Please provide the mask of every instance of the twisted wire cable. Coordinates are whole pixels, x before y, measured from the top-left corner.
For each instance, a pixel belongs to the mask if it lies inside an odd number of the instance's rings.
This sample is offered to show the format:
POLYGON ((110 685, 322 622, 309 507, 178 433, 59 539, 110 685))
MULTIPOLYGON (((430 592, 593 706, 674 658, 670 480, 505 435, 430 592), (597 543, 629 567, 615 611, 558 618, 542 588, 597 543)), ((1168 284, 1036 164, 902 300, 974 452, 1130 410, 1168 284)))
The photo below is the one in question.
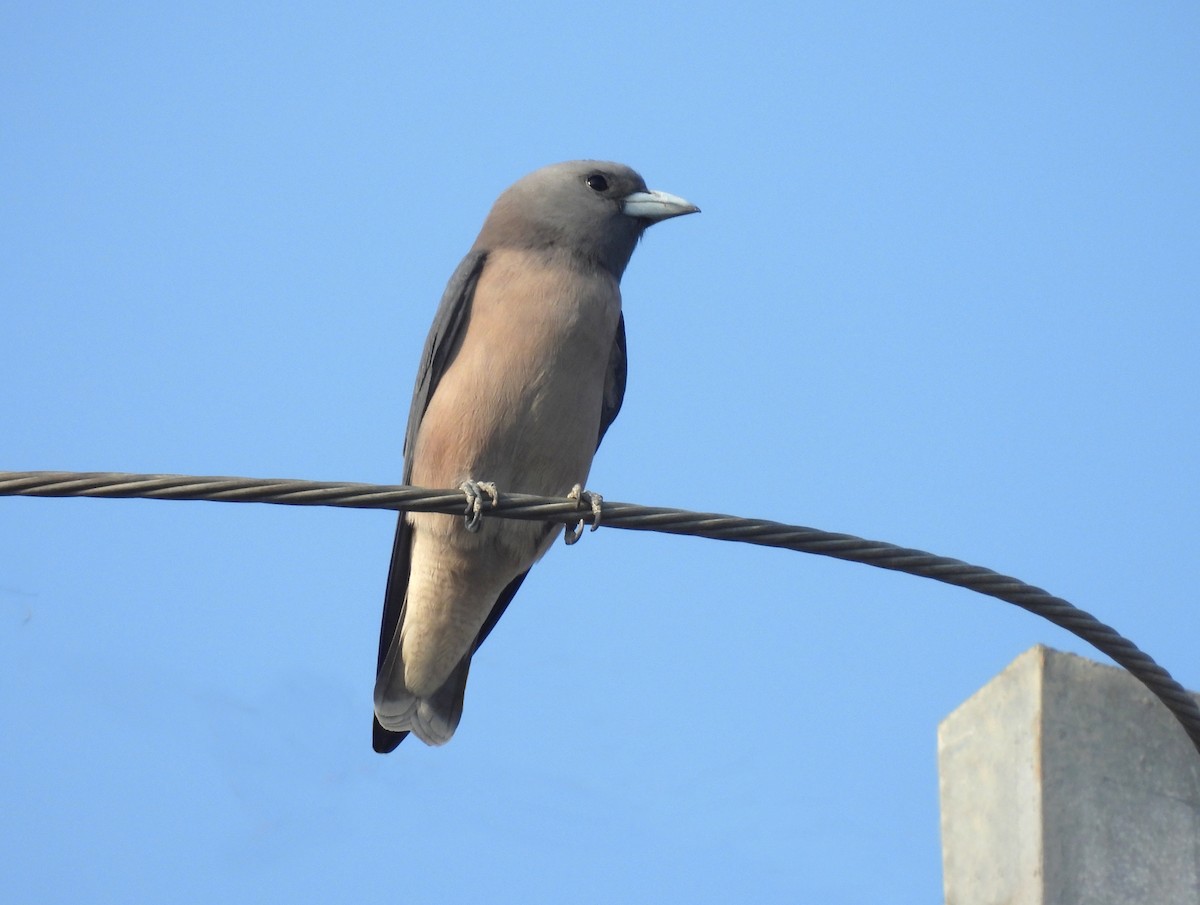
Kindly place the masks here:
MULTIPOLYGON (((602 502, 603 527, 658 532, 761 545, 826 556, 936 580, 1008 602, 1045 619, 1083 639, 1134 675, 1172 712, 1200 754, 1200 709, 1191 695, 1148 655, 1111 627, 1063 599, 1009 576, 947 557, 854 536, 759 519, 606 501, 602 502)), ((0 496, 131 498, 259 503, 460 514, 465 509, 462 490, 432 490, 413 486, 275 479, 39 471, 35 472, 0 472, 0 496)), ((575 524, 591 516, 578 501, 502 492, 494 506, 485 507, 484 515, 575 524)))

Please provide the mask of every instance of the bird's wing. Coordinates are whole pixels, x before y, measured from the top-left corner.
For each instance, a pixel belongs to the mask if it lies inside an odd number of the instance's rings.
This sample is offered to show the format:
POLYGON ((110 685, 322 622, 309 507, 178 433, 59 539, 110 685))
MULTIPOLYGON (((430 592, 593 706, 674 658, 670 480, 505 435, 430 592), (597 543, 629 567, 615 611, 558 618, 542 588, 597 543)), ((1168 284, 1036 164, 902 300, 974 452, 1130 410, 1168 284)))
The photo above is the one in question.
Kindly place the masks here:
POLYGON ((461 262, 448 283, 438 307, 423 350, 409 415, 404 445, 404 483, 411 479, 413 451, 420 425, 435 390, 460 344, 470 312, 477 284, 487 260, 487 251, 473 251, 461 262))
MULTIPOLYGON (((413 453, 419 429, 430 400, 458 347, 468 320, 475 289, 487 258, 486 251, 472 251, 460 264, 452 276, 443 294, 422 353, 408 421, 404 445, 403 483, 411 481, 413 453)), ((381 625, 377 669, 381 668, 392 640, 403 621, 405 600, 410 568, 411 530, 402 512, 398 520, 386 589, 381 625)), ((376 719, 373 731, 374 750, 384 753, 393 750, 408 733, 385 730, 376 719)))
POLYGON ((616 418, 622 406, 627 380, 627 357, 625 328, 623 312, 619 319, 613 345, 610 354, 608 371, 606 375, 600 425, 597 443, 598 449, 606 432, 616 418))

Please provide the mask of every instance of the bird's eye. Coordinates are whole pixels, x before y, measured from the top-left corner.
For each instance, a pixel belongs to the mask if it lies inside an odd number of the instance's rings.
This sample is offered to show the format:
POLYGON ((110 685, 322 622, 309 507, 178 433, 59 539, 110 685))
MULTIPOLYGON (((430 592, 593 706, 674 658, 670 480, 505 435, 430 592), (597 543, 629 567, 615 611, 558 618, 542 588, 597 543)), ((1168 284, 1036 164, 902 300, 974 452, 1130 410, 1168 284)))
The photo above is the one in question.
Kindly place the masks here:
POLYGON ((608 181, 604 176, 598 173, 595 173, 588 176, 585 181, 589 188, 597 192, 605 192, 608 188, 608 181))

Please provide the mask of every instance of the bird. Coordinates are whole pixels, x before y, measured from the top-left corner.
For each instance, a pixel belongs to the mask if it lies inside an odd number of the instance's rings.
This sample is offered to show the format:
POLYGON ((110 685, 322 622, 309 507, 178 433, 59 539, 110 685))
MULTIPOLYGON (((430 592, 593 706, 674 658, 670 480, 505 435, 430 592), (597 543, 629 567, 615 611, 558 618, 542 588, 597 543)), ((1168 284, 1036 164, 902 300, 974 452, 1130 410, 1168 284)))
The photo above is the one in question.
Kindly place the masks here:
POLYGON ((470 660, 512 600, 532 565, 543 556, 563 526, 550 523, 480 517, 485 503, 505 491, 590 500, 598 520, 597 498, 581 492, 597 448, 622 406, 627 375, 625 330, 619 283, 645 228, 660 221, 700 211, 681 197, 650 189, 632 168, 615 162, 580 160, 546 166, 521 178, 498 196, 475 241, 447 283, 421 356, 404 441, 403 483, 432 488, 461 488, 468 503, 468 518, 436 513, 400 513, 384 598, 374 698, 373 748, 382 754, 394 750, 410 732, 434 747, 449 741, 460 721, 470 660))

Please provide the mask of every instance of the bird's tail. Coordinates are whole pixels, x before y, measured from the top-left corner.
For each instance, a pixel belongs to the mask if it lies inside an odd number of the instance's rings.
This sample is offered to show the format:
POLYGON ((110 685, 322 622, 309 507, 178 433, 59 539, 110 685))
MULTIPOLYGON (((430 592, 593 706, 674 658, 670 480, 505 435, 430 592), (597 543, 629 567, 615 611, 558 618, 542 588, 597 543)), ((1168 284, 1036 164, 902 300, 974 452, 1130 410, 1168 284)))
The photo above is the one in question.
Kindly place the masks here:
POLYGON ((465 690, 470 664, 470 653, 463 658, 442 685, 431 696, 419 697, 409 691, 404 682, 404 666, 397 638, 380 670, 374 690, 374 707, 376 719, 382 728, 391 732, 411 732, 427 744, 435 746, 445 744, 453 735, 461 719, 465 690))

